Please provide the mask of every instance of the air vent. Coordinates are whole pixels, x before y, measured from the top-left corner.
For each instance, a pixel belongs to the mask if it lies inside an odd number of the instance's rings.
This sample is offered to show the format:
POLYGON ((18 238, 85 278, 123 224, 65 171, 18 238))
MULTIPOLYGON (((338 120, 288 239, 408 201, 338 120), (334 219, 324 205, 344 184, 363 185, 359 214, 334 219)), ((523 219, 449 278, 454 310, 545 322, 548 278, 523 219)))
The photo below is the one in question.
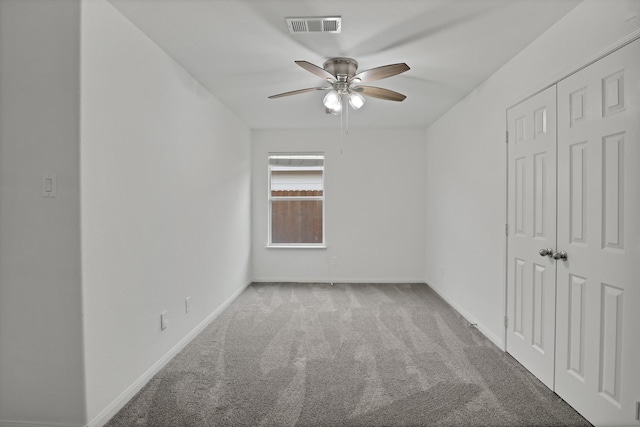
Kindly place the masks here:
POLYGON ((322 32, 327 33, 341 33, 341 17, 331 16, 333 17, 304 17, 286 18, 287 25, 290 33, 294 34, 301 33, 318 33, 322 32))

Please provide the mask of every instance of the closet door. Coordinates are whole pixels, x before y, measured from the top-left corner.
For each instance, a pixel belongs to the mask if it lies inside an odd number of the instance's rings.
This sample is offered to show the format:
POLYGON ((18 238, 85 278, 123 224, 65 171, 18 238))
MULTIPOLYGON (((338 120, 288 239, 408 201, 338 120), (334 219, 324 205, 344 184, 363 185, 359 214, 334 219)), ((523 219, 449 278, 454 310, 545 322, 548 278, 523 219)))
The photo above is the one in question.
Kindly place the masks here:
POLYGON ((640 41, 636 41, 558 83, 558 253, 566 251, 567 260, 559 259, 557 265, 557 293, 556 393, 597 426, 623 426, 640 425, 637 412, 640 399, 640 83, 640 41))
POLYGON ((508 213, 507 309, 508 317, 506 348, 508 352, 550 388, 554 387, 555 305, 555 261, 550 257, 556 246, 556 87, 553 86, 507 111, 508 137, 508 213))

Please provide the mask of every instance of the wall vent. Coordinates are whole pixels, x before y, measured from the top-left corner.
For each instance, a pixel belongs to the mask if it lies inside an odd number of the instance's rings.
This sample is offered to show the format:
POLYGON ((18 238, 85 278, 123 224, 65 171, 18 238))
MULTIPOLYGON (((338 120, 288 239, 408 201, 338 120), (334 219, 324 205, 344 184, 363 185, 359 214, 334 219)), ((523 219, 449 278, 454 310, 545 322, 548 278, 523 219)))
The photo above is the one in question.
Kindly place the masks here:
POLYGON ((326 17, 298 17, 286 18, 287 25, 290 33, 292 34, 305 33, 341 33, 341 17, 337 16, 328 16, 326 17))

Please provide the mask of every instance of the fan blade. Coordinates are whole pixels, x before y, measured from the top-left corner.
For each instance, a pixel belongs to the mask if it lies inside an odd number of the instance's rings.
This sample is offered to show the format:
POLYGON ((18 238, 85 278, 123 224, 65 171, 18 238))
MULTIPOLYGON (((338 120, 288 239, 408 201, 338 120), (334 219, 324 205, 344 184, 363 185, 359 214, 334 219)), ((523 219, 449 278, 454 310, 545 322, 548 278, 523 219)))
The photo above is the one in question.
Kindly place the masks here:
POLYGON ((337 80, 335 76, 322 68, 311 63, 307 61, 297 60, 295 63, 306 70, 318 76, 331 82, 336 82, 337 80))
POLYGON ((363 94, 363 95, 381 99, 386 100, 397 101, 399 102, 405 100, 406 96, 400 93, 386 89, 377 87, 367 86, 358 86, 351 89, 355 91, 363 94))
POLYGON ((405 63, 399 63, 397 64, 392 64, 379 67, 367 70, 359 73, 354 76, 350 81, 359 82, 368 82, 382 79, 396 75, 404 72, 410 70, 409 66, 405 63))
POLYGON ((273 99, 288 96, 300 94, 315 91, 332 89, 332 87, 317 87, 313 88, 308 88, 292 91, 274 95, 268 97, 269 99, 273 99))

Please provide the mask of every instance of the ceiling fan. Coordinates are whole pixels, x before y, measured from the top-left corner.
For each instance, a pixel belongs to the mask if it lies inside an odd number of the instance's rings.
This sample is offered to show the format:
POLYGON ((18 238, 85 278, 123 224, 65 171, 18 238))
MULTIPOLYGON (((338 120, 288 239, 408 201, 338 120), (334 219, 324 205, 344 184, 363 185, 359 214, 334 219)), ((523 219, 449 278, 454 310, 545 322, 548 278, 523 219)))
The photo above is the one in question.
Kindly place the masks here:
POLYGON ((357 110, 366 102, 363 95, 384 100, 402 101, 407 97, 397 92, 379 87, 367 86, 361 84, 390 77, 404 72, 410 69, 405 63, 391 64, 356 73, 358 66, 358 62, 350 58, 339 57, 329 59, 324 63, 322 68, 309 62, 299 60, 294 62, 306 70, 326 80, 331 86, 316 87, 301 89, 270 96, 268 98, 272 99, 321 90, 330 90, 323 99, 326 113, 337 115, 342 111, 343 100, 347 100, 353 109, 357 110))

